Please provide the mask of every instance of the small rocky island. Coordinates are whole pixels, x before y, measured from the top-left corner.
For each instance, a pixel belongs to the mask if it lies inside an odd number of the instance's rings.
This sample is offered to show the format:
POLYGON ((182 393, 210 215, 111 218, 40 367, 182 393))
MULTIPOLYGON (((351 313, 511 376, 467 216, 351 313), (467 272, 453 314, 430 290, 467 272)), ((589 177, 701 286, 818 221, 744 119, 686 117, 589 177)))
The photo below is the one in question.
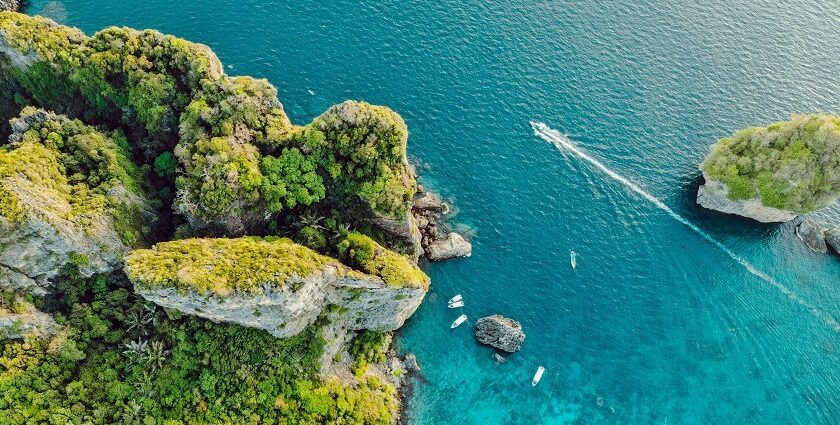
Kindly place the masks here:
POLYGON ((402 118, 389 108, 351 100, 333 106, 306 125, 292 125, 268 80, 225 75, 221 62, 208 47, 154 31, 111 27, 91 36, 43 18, 0 11, 0 273, 0 417, 12 423, 393 423, 399 418, 400 400, 397 391, 406 372, 419 370, 415 357, 400 362, 390 347, 391 336, 418 308, 429 289, 430 279, 417 265, 422 255, 434 260, 468 256, 472 247, 459 235, 440 231, 438 220, 447 208, 433 193, 417 193, 416 176, 406 157, 408 130, 402 118))
POLYGON ((478 320, 475 326, 475 335, 477 340, 481 343, 509 353, 518 351, 525 339, 525 334, 520 323, 514 320, 501 315, 490 315, 492 316, 483 317, 478 320))
POLYGON ((799 216, 832 205, 840 195, 840 138, 840 118, 830 115, 805 115, 793 117, 790 121, 774 123, 766 127, 755 127, 742 130, 729 137, 723 138, 711 147, 711 151, 700 166, 705 182, 698 190, 697 202, 705 208, 749 218, 765 223, 790 221, 799 216))

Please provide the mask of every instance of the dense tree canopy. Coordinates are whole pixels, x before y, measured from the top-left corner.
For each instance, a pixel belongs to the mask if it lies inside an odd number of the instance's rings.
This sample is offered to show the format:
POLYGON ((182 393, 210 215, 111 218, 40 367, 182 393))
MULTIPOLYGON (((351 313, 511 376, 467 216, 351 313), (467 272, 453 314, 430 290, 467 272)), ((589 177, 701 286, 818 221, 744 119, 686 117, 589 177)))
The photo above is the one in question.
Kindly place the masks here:
POLYGON ((724 182, 729 187, 729 197, 735 200, 759 197, 764 205, 800 213, 805 213, 833 204, 840 195, 840 118, 829 115, 813 115, 809 116, 794 116, 791 121, 775 123, 767 127, 756 127, 745 129, 719 141, 714 145, 701 167, 707 177, 724 182))

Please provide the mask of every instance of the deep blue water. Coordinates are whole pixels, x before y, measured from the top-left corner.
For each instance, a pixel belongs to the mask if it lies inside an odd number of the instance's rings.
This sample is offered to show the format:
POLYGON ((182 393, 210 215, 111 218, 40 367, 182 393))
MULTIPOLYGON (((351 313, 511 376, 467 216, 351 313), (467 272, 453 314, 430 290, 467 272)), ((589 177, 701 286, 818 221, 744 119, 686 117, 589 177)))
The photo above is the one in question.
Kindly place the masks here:
MULTIPOLYGON (((56 3, 34 0, 28 12, 44 12, 89 33, 108 25, 154 28, 212 46, 230 73, 265 77, 278 87, 279 95, 294 122, 305 123, 332 104, 350 98, 388 105, 404 116, 410 128, 410 155, 419 162, 423 181, 455 204, 454 223, 473 235, 473 258, 431 266, 432 292, 399 338, 400 350, 416 352, 425 374, 408 406, 410 424, 840 424, 840 334, 824 320, 840 320, 840 259, 809 252, 793 235, 791 225, 764 225, 703 212, 694 205, 699 163, 713 141, 743 127, 788 118, 792 113, 840 112, 840 2, 795 0, 710 1, 645 0, 605 1, 450 0, 306 1, 205 0, 200 2, 71 0, 56 3), (596 168, 534 136, 527 121, 535 119, 567 134, 592 156, 639 185, 791 292, 794 299, 751 273, 711 243, 596 168), (454 292, 464 293, 470 319, 497 312, 521 320, 528 336, 522 350, 498 366, 487 349, 474 343, 469 326, 448 330, 457 313, 444 307, 454 292), (541 385, 531 388, 530 377, 540 363, 548 369, 541 385), (568 250, 579 253, 577 271, 569 269, 568 250)), ((840 225, 840 208, 817 215, 825 223, 840 225)))

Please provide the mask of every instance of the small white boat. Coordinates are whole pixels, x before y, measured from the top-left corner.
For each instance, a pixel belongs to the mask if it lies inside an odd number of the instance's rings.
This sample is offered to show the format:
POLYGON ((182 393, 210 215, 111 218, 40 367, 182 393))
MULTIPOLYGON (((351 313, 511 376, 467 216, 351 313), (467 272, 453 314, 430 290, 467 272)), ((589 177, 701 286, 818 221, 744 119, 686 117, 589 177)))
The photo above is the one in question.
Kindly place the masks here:
POLYGON ((575 251, 571 250, 570 251, 570 261, 571 267, 574 271, 576 269, 577 261, 577 255, 575 251))
POLYGON ((536 386, 540 381, 542 377, 545 370, 544 366, 539 366, 533 378, 532 382, 532 386, 536 386))
POLYGON ((467 319, 467 316, 463 314, 462 314, 452 323, 451 328, 452 329, 453 329, 459 326, 464 323, 467 319))
POLYGON ((309 95, 314 96, 315 94, 315 92, 314 91, 310 89, 311 90, 307 90, 309 94, 309 95))
POLYGON ((462 300, 458 301, 451 303, 448 304, 448 308, 457 308, 462 307, 464 306, 464 302, 465 301, 462 300))
POLYGON ((456 302, 464 300, 461 294, 458 294, 454 296, 448 301, 448 304, 452 304, 456 302))

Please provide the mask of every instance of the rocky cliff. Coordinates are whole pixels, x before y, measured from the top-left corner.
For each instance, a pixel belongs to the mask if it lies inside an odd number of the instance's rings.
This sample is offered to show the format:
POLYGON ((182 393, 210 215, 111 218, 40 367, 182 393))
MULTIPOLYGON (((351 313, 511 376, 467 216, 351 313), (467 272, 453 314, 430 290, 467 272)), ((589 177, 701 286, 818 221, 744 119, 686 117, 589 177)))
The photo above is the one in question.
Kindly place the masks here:
POLYGON ((83 275, 106 272, 118 267, 131 246, 140 242, 154 216, 139 191, 136 170, 113 138, 65 117, 28 107, 19 117, 13 120, 9 147, 0 151, 0 266, 0 288, 24 289, 33 293, 44 293, 49 285, 49 280, 57 275, 65 264, 74 263, 83 275))
POLYGON ((724 183, 712 179, 704 174, 705 183, 699 187, 697 198, 697 203, 705 208, 729 214, 733 214, 753 219, 763 223, 782 222, 786 222, 794 219, 798 215, 794 212, 775 208, 764 205, 760 198, 740 199, 734 200, 729 197, 729 189, 724 183))
POLYGON ((395 283, 378 276, 355 271, 335 260, 318 254, 287 239, 242 237, 235 239, 193 239, 161 243, 148 250, 136 250, 127 257, 126 271, 139 294, 158 305, 217 321, 229 322, 265 330, 279 338, 296 335, 322 315, 327 315, 338 328, 349 330, 367 329, 383 331, 396 330, 420 306, 428 287, 428 278, 405 259, 405 266, 416 270, 415 279, 395 283))

